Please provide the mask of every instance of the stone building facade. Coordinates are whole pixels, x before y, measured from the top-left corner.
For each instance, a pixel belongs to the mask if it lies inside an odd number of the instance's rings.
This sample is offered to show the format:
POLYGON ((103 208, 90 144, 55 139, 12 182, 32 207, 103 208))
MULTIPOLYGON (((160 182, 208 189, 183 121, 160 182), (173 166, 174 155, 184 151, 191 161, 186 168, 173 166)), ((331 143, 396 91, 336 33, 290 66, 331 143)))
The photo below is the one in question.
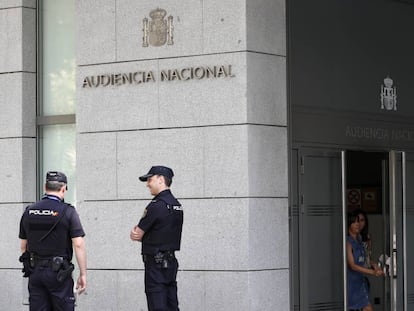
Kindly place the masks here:
MULTIPOLYGON (((143 265, 140 259, 139 245, 129 240, 129 230, 137 222, 150 198, 147 188, 137 180, 151 165, 162 164, 173 168, 176 176, 172 188, 185 210, 182 249, 177 256, 180 263, 178 279, 181 310, 290 310, 289 287, 288 147, 286 67, 286 10, 284 0, 180 1, 74 0, 75 31, 74 42, 75 109, 68 116, 63 113, 52 116, 41 113, 42 96, 41 51, 42 12, 38 12, 39 0, 2 0, 0 4, 0 143, 1 147, 0 200, 1 229, 0 258, 0 304, 10 306, 9 310, 28 310, 26 284, 21 277, 19 262, 18 225, 23 208, 40 197, 44 170, 65 168, 48 166, 52 147, 43 148, 39 127, 44 124, 73 123, 76 141, 74 173, 69 175, 69 186, 77 185, 73 197, 87 234, 88 269, 88 295, 79 297, 78 310, 146 310, 143 282, 143 265)), ((70 82, 70 72, 60 76, 64 86, 70 82)), ((53 157, 63 157, 58 150, 53 150, 53 157)), ((45 0, 42 6, 52 5, 45 0)))

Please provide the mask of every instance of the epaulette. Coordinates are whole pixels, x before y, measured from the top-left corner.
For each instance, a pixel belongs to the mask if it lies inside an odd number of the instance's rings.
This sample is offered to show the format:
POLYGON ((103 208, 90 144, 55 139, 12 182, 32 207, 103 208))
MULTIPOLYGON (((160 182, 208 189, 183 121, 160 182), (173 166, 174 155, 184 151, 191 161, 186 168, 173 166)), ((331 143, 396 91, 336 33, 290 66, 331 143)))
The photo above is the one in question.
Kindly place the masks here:
POLYGON ((66 208, 64 208, 70 212, 68 213, 72 213, 74 211, 78 212, 77 211, 77 210, 75 206, 69 203, 64 202, 65 205, 66 203, 66 208))
POLYGON ((26 211, 33 205, 33 203, 29 205, 28 204, 25 208, 25 212, 26 211))

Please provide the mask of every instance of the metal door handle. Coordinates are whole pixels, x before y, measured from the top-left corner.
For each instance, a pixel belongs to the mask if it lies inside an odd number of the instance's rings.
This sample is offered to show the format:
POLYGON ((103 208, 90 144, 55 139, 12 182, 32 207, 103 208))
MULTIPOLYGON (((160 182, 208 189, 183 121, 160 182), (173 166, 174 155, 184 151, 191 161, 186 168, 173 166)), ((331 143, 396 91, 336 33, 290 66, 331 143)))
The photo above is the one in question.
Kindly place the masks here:
POLYGON ((392 260, 392 274, 391 276, 395 278, 396 276, 397 278, 397 249, 393 249, 392 260))

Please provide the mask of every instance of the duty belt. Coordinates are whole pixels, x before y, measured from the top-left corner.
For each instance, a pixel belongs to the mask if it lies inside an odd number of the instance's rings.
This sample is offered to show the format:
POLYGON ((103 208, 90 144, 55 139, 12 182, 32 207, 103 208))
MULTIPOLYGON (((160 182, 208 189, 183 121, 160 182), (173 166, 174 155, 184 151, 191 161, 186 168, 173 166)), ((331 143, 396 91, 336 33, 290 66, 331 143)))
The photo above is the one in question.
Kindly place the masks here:
POLYGON ((59 256, 49 257, 39 257, 33 254, 31 254, 30 259, 30 264, 32 268, 39 266, 44 267, 50 267, 57 271, 64 263, 67 264, 68 260, 64 257, 59 256))
POLYGON ((32 253, 30 256, 30 264, 31 268, 40 267, 49 267, 55 272, 57 272, 56 278, 58 282, 62 282, 68 278, 72 273, 74 269, 74 265, 68 261, 66 257, 59 256, 49 257, 45 258, 39 257, 32 253))
POLYGON ((40 259, 35 259, 34 262, 34 266, 51 267, 52 265, 52 258, 46 258, 48 259, 41 258, 43 259, 38 258, 40 259))
POLYGON ((161 252, 156 253, 158 254, 152 255, 144 254, 142 255, 144 264, 145 263, 153 263, 160 264, 166 261, 169 261, 175 258, 175 254, 174 251, 165 251, 161 252))

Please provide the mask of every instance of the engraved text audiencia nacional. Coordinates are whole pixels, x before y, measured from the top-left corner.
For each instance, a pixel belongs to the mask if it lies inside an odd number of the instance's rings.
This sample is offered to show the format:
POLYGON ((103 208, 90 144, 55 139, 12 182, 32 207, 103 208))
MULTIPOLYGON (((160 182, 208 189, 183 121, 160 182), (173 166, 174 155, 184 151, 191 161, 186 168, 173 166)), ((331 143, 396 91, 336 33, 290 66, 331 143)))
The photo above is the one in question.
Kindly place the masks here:
POLYGON ((129 85, 138 85, 146 83, 152 83, 157 81, 164 82, 197 80, 216 79, 231 78, 235 77, 233 70, 232 65, 215 65, 213 66, 207 66, 185 67, 177 69, 166 69, 155 72, 151 70, 140 70, 127 72, 100 74, 83 77, 82 88, 92 88, 129 85))

